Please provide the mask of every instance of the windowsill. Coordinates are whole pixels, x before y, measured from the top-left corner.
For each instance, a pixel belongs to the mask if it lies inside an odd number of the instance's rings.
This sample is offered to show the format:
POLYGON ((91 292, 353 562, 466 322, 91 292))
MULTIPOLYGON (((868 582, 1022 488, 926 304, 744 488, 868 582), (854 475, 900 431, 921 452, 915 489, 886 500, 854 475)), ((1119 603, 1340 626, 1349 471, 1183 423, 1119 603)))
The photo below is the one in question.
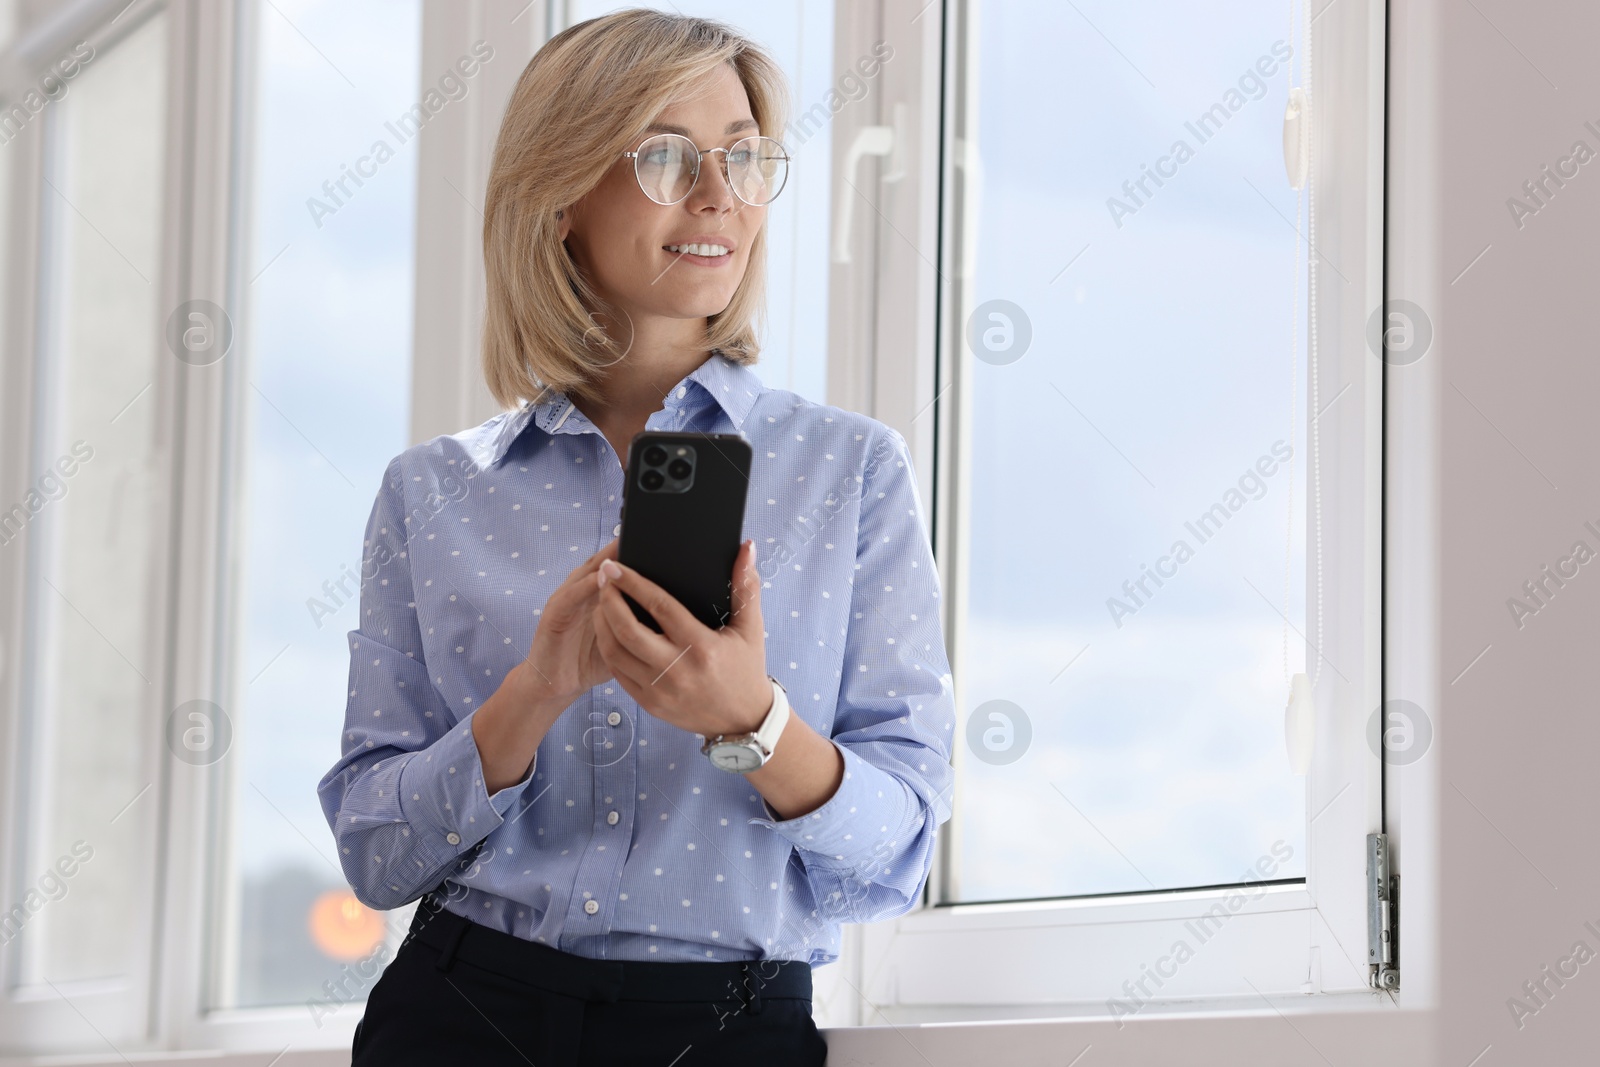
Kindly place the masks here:
MULTIPOLYGON (((878 1012, 875 1024, 821 1029, 829 1047, 829 1067, 941 1067, 991 1061, 999 1041, 1004 1041, 1006 1063, 1061 1065, 1092 1045, 1096 1067, 1171 1062, 1175 1025, 1184 1027, 1183 1047, 1198 1048, 1227 1046, 1231 1062, 1269 1062, 1280 1065, 1324 1067, 1327 1062, 1353 1062, 1380 1040, 1388 1052, 1414 1051, 1412 1062, 1419 1062, 1435 1024, 1431 1013, 1399 1008, 1377 993, 1335 993, 1304 996, 1270 996, 1252 1006, 1238 999, 1153 1003, 1136 1018, 1114 1021, 1105 1015, 1103 1004, 927 1007, 878 1012)), ((114 1067, 129 1063, 160 1067, 256 1067, 269 1060, 277 1067, 349 1067, 349 1038, 329 1048, 292 1050, 266 1047, 254 1052, 130 1052, 114 1057, 66 1056, 0 1059, 0 1067, 114 1067)))
POLYGON ((1385 996, 1374 991, 1339 991, 1304 994, 1291 993, 1244 997, 1179 998, 1150 1002, 1135 1016, 1116 1020, 1107 1013, 1105 1001, 1052 1004, 1012 1004, 908 1005, 880 1007, 868 1027, 839 1027, 826 1031, 837 1035, 873 1026, 922 1026, 955 1027, 1017 1021, 1066 1024, 1075 1027, 1104 1022, 1116 1030, 1119 1020, 1124 1029, 1152 1019, 1249 1018, 1278 1014, 1312 1014, 1360 1012, 1393 1013, 1401 1010, 1385 996))
POLYGON ((1278 1067, 1325 1067, 1330 1062, 1426 1063, 1437 1020, 1431 1012, 1394 1008, 1372 1010, 1373 994, 1332 994, 1315 997, 1271 997, 1265 1007, 1247 1008, 1235 1002, 1225 1007, 1196 1003, 1158 1011, 1154 1005, 1139 1019, 1117 1021, 1101 1018, 1013 1017, 961 1022, 896 1022, 821 1031, 829 1045, 828 1067, 924 1067, 993 1062, 996 1048, 1004 1047, 1006 1064, 1063 1066, 1081 1057, 1099 1067, 1143 1067, 1155 1063, 1270 1063, 1278 1067), (1191 1049, 1189 1057, 1175 1049, 1191 1049))
POLYGON ((61 1055, 29 1058, 0 1058, 0 1067, 122 1067, 127 1064, 139 1064, 145 1067, 256 1067, 269 1062, 275 1067, 348 1067, 351 1061, 350 1040, 341 1046, 322 1049, 283 1050, 279 1048, 262 1049, 258 1051, 142 1052, 129 1051, 111 1058, 61 1055))

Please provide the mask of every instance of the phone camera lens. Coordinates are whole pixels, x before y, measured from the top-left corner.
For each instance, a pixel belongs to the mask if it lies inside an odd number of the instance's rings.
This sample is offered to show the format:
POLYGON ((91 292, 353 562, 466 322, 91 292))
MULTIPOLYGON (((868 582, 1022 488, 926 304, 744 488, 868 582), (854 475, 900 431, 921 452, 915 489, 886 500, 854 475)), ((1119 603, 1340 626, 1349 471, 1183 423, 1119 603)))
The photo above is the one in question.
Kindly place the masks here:
POLYGON ((658 445, 651 445, 643 452, 643 459, 644 463, 650 466, 660 466, 667 460, 667 453, 665 449, 658 445))
POLYGON ((648 491, 655 491, 660 489, 666 480, 659 470, 646 470, 640 477, 640 485, 648 491))
POLYGON ((673 478, 677 480, 682 480, 688 478, 692 469, 688 461, 682 458, 674 459, 667 468, 668 474, 673 478))

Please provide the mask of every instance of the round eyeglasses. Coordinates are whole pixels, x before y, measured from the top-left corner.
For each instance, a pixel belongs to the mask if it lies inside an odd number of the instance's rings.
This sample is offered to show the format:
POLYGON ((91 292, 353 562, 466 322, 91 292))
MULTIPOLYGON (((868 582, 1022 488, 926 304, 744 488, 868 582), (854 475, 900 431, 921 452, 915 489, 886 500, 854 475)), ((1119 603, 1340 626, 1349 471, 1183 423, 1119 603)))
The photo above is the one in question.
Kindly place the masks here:
POLYGON ((747 137, 726 148, 699 150, 689 138, 676 134, 659 134, 646 139, 636 151, 623 153, 624 157, 633 158, 635 174, 641 189, 653 201, 664 206, 676 204, 686 198, 695 186, 701 171, 701 157, 712 152, 722 153, 723 174, 734 194, 742 201, 752 206, 763 206, 770 203, 782 190, 788 177, 789 155, 780 143, 764 136, 747 137))

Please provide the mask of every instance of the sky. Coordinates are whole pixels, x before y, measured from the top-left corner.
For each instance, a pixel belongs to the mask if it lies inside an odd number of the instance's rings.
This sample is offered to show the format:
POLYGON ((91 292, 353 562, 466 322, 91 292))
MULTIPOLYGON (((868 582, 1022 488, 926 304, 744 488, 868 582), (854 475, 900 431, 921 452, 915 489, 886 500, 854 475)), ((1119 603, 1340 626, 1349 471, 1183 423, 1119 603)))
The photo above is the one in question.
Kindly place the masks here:
POLYGON ((1296 273, 1296 196, 1285 176, 1280 135, 1288 83, 1280 57, 1299 51, 1285 4, 1148 2, 994 3, 979 5, 976 137, 981 165, 973 305, 1009 300, 1030 322, 1032 343, 1014 362, 972 360, 969 645, 958 659, 964 716, 988 700, 1011 700, 1031 721, 1032 746, 1015 764, 969 762, 961 804, 961 896, 988 900, 1233 882, 1280 838, 1296 851, 1280 876, 1303 875, 1304 781, 1290 772, 1282 734, 1289 673, 1302 669, 1304 620, 1304 342, 1298 344, 1297 395, 1291 384, 1293 330, 1304 331, 1303 265, 1296 273), (1193 552, 1159 588, 1148 580, 1138 602, 1121 591, 1182 542, 1193 552), (1220 530, 1203 541, 1186 526, 1217 503, 1241 502, 1220 530), (1159 163, 1169 177, 1124 191, 1159 163), (1190 129, 1219 102, 1226 121, 1190 129), (1275 463, 1274 446, 1295 458, 1294 470, 1275 463))

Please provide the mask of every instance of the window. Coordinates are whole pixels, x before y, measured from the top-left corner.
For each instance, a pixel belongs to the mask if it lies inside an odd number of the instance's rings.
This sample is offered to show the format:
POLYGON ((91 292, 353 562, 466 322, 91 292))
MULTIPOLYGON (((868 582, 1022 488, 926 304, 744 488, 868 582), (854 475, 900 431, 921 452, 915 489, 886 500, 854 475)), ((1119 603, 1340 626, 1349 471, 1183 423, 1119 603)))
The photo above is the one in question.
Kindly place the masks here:
MULTIPOLYGON (((682 10, 727 20, 770 46, 792 79, 791 184, 770 214, 770 310, 760 374, 768 384, 875 415, 905 434, 931 511, 962 716, 1007 699, 1028 715, 1027 751, 1012 763, 978 758, 1018 742, 1020 721, 979 718, 924 907, 889 923, 848 930, 843 959, 817 975, 817 1017, 826 1026, 1052 1015, 1096 1016, 1217 906, 1232 918, 1133 1012, 1256 1008, 1311 991, 1343 1005, 1365 996, 1364 835, 1382 827, 1382 764, 1365 737, 1377 701, 1381 366, 1364 345, 1369 315, 1382 301, 1383 5, 1330 5, 1310 11, 1251 2, 1205 18, 1174 2, 1136 15, 1104 0, 876 0, 763 4, 699 0, 682 10), (1296 194, 1285 181, 1280 132, 1289 77, 1312 94, 1312 184, 1296 194), (1314 740, 1305 777, 1292 774, 1283 745, 1284 673, 1317 672, 1314 740), (1244 871, 1276 859, 1265 888, 1244 871)), ((181 1048, 346 1048, 364 999, 411 912, 371 913, 345 887, 313 787, 336 753, 362 529, 385 462, 409 444, 489 418, 476 361, 482 187, 506 95, 548 33, 617 6, 578 0, 462 7, 449 0, 242 0, 207 5, 99 0, 57 7, 0 1, 0 653, 0 715, 7 739, 0 906, 38 901, 0 916, 0 1053, 181 1048), (444 71, 482 42, 495 57, 416 134, 406 116, 444 71)))
POLYGON ((1049 897, 1231 884, 1263 858, 1276 879, 1304 876, 1304 786, 1285 756, 1283 713, 1294 672, 1333 676, 1306 647, 1306 396, 1304 239, 1293 222, 1301 207, 1284 174, 1283 112, 1297 49, 1281 3, 1240 4, 1218 12, 1171 2, 1154 11, 1100 4, 987 5, 978 10, 974 129, 982 185, 965 207, 977 214, 968 324, 970 452, 960 466, 968 518, 961 664, 970 728, 950 901, 1049 897), (1023 102, 1053 93, 1095 105, 1062 109, 1044 130, 1023 102))
POLYGON ((245 134, 249 142, 240 262, 241 345, 231 362, 232 474, 226 502, 235 551, 230 573, 228 717, 236 742, 227 770, 229 806, 219 810, 222 871, 213 1006, 231 1008, 317 1003, 319 1024, 375 980, 368 959, 403 932, 406 915, 374 913, 356 901, 342 875, 314 788, 338 751, 336 706, 350 667, 344 633, 356 625, 361 537, 384 467, 410 443, 412 254, 416 180, 415 121, 407 112, 419 97, 420 3, 307 1, 253 5, 252 21, 240 25, 242 45, 256 52, 245 134), (325 981, 346 995, 330 998, 325 981))
POLYGON ((153 881, 157 810, 151 787, 161 735, 150 727, 159 699, 161 644, 150 620, 164 548, 170 440, 160 418, 164 358, 157 290, 164 216, 167 22, 160 12, 127 20, 114 35, 52 48, 5 110, 7 165, 35 164, 38 184, 37 259, 22 266, 36 285, 25 486, 6 501, 1 534, 8 578, 21 607, 20 647, 7 678, 19 752, 6 802, 20 829, 7 865, 5 985, 16 997, 56 989, 98 1007, 113 1034, 129 1026, 130 998, 150 944, 147 925, 128 922, 125 905, 146 906, 153 881))
MULTIPOLYGON (((878 323, 937 320, 939 341, 907 357, 878 353, 911 371, 887 414, 935 469, 935 545, 949 592, 946 624, 963 725, 955 816, 942 837, 927 907, 863 937, 860 1022, 943 1021, 1027 1015, 1118 1015, 1254 1003, 1265 993, 1365 991, 1364 834, 1380 829, 1381 770, 1363 735, 1378 701, 1380 363, 1364 348, 1366 313, 1379 304, 1381 211, 1381 12, 1324 12, 1309 63, 1304 5, 1240 4, 1221 12, 1165 3, 1157 12, 1105 3, 951 3, 943 4, 944 109, 937 241, 912 241, 913 225, 879 226, 878 248, 939 249, 927 288, 879 301, 878 323), (1283 130, 1291 85, 1327 103, 1311 145, 1316 178, 1297 192, 1287 178, 1283 130), (1292 677, 1314 675, 1314 739, 1303 775, 1290 764, 1284 721, 1292 677)), ((883 25, 906 26, 922 7, 885 0, 883 25)), ((910 54, 934 32, 904 30, 890 42, 910 54)), ((912 190, 874 186, 886 214, 912 190)))
POLYGON ((44 120, 46 205, 41 269, 47 296, 42 316, 35 455, 57 457, 38 483, 54 506, 39 511, 29 537, 31 588, 25 689, 31 749, 39 755, 27 793, 36 805, 27 869, 49 870, 64 853, 83 861, 71 892, 39 915, 18 959, 21 983, 126 975, 136 956, 136 934, 106 902, 146 869, 147 837, 109 829, 145 786, 149 738, 138 715, 128 712, 148 700, 149 671, 157 651, 141 612, 153 598, 146 570, 124 564, 156 555, 161 448, 150 396, 160 352, 152 325, 160 320, 150 281, 157 265, 162 212, 165 23, 151 18, 87 66, 44 120))

